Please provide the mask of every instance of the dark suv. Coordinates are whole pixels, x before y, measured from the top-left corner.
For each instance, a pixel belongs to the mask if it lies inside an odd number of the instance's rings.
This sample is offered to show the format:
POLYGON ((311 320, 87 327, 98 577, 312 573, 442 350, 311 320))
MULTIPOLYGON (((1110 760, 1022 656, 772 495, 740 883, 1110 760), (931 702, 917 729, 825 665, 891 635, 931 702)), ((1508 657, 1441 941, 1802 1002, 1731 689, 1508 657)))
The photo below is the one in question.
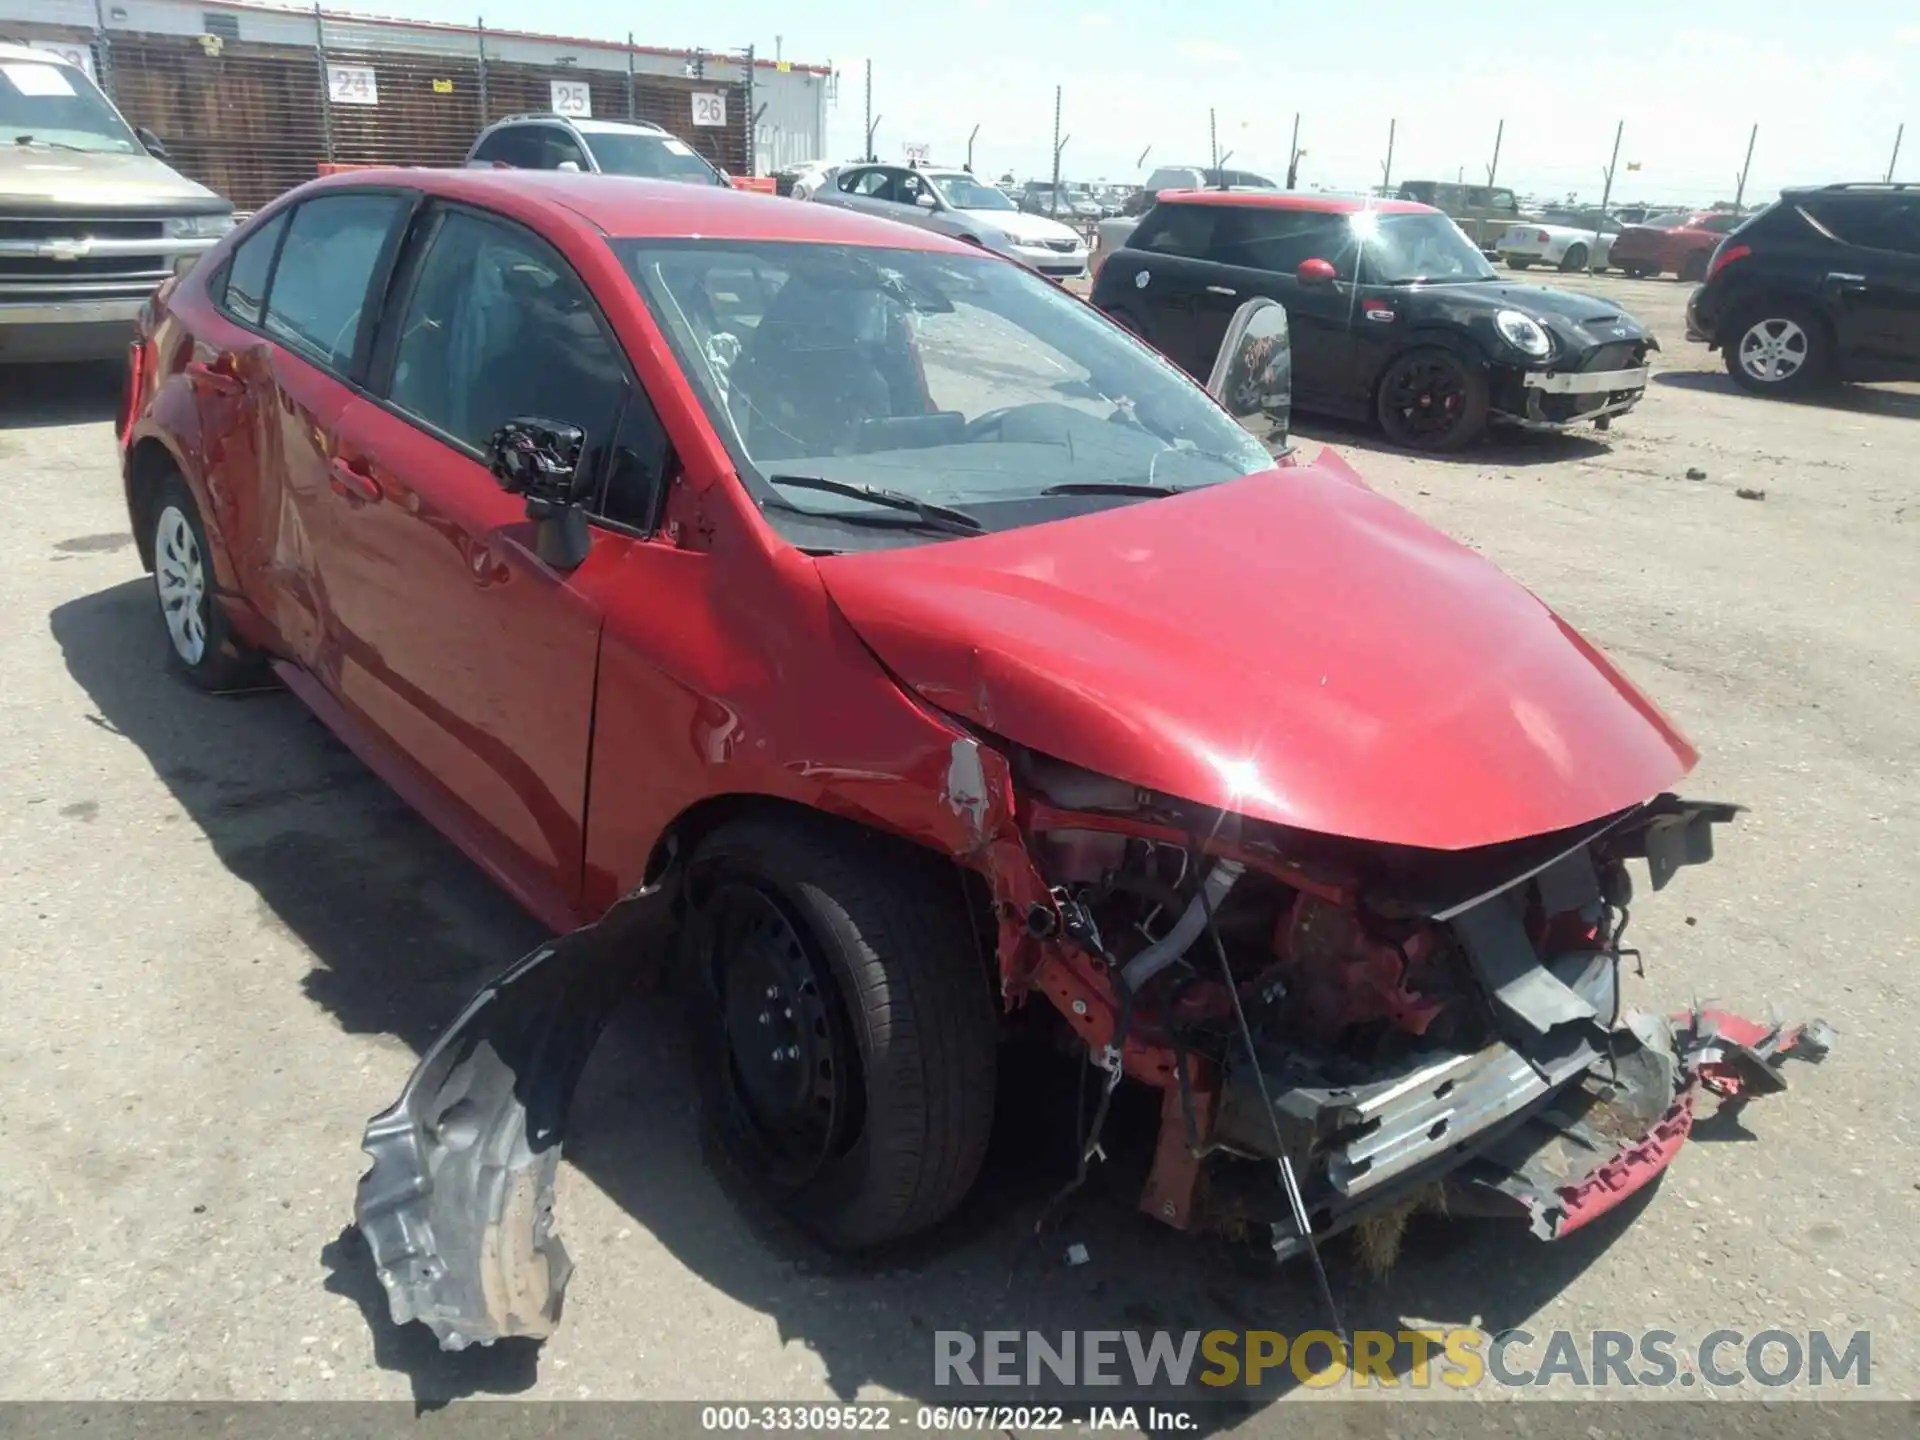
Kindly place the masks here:
POLYGON ((1722 351, 1732 379, 1751 393, 1775 395, 1798 394, 1829 380, 1895 380, 1920 378, 1920 185, 1867 183, 1790 190, 1720 241, 1687 308, 1687 337, 1722 351))

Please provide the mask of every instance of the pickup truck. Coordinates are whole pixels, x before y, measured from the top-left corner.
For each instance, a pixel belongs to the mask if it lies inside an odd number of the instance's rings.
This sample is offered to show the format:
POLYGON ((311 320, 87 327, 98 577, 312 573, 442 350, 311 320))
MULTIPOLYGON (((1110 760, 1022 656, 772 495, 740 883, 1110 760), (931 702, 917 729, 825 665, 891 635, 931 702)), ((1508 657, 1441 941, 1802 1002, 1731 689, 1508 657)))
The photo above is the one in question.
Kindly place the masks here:
POLYGON ((122 355, 133 338, 132 322, 156 287, 212 247, 235 225, 233 204, 170 168, 158 138, 131 127, 80 66, 48 50, 0 42, 0 364, 113 358, 122 355))

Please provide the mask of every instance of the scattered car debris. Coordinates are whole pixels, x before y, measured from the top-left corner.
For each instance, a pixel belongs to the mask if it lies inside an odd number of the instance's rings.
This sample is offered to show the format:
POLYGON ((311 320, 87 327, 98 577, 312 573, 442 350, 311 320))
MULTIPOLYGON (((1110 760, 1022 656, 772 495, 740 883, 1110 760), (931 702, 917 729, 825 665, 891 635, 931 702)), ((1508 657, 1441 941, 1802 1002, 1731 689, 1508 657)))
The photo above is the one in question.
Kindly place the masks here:
POLYGON ((1686 471, 1686 478, 1691 481, 1702 481, 1708 478, 1707 473, 1704 469, 1696 467, 1689 467, 1686 471))
POLYGON ((1759 501, 1765 501, 1767 493, 1765 489, 1746 487, 1738 487, 1735 492, 1737 497, 1744 500, 1759 501))
POLYGON ((1089 1263, 1090 1255, 1086 1245, 1074 1242, 1067 1247, 1065 1257, 1067 1265, 1071 1267, 1077 1267, 1089 1263))

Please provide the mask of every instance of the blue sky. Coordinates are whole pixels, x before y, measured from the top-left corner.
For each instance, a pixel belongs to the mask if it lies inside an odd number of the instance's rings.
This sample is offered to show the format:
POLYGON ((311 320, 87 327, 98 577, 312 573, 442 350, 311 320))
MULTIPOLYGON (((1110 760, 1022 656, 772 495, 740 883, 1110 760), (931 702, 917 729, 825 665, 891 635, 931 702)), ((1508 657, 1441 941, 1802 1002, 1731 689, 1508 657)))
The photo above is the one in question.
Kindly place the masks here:
POLYGON ((1248 7, 1166 0, 1074 0, 1042 7, 1023 0, 955 0, 923 6, 730 0, 665 10, 576 0, 334 0, 342 6, 428 19, 471 21, 478 10, 490 25, 609 39, 632 30, 642 43, 722 49, 755 44, 762 53, 833 64, 842 72, 838 103, 828 113, 831 158, 856 155, 862 135, 862 63, 873 60, 878 153, 897 158, 906 142, 926 142, 937 159, 959 159, 977 122, 976 167, 1039 174, 1049 167, 1055 84, 1063 87, 1064 172, 1071 178, 1138 179, 1134 161, 1150 145, 1148 164, 1206 161, 1209 106, 1217 112, 1221 147, 1252 168, 1284 171, 1294 111, 1302 112, 1302 182, 1351 189, 1378 181, 1390 120, 1397 121, 1394 178, 1483 178, 1498 121, 1506 121, 1499 180, 1525 192, 1598 194, 1617 120, 1627 122, 1615 198, 1673 202, 1730 196, 1752 124, 1761 125, 1747 194, 1765 196, 1785 184, 1883 176, 1899 123, 1910 127, 1898 174, 1920 181, 1920 8, 1874 0, 1823 6, 1800 0, 1599 0, 1537 8, 1475 0, 1380 0, 1358 5, 1248 7))

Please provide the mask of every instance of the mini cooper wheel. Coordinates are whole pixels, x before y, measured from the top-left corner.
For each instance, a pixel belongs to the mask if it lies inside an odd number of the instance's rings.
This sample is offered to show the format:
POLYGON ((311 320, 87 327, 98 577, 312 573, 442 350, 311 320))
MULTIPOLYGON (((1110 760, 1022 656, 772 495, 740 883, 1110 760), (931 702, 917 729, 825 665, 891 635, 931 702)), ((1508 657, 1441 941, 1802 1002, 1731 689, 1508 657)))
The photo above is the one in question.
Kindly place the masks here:
POLYGON ((1424 347, 1403 353, 1390 364, 1380 383, 1376 409, 1381 428, 1394 444, 1410 449, 1435 452, 1455 451, 1477 440, 1486 428, 1489 398, 1485 374, 1453 352, 1439 347, 1424 347))
POLYGON ((780 818, 743 820, 715 832, 699 847, 689 868, 689 978, 705 1125, 736 1172, 790 1218, 835 1250, 869 1249, 928 1228, 949 1214, 970 1190, 984 1156, 993 1116, 996 1026, 992 997, 958 875, 935 858, 889 840, 836 826, 780 818))
POLYGON ((216 602, 210 548, 196 502, 186 484, 176 474, 162 483, 154 501, 152 540, 155 593, 169 645, 169 661, 198 687, 216 692, 251 682, 258 663, 233 634, 224 611, 216 602))
POLYGON ((1724 348, 1726 367, 1736 383, 1753 394, 1791 395, 1804 393, 1825 379, 1829 368, 1829 346, 1822 321, 1803 307, 1788 302, 1753 306, 1740 314, 1726 332, 1731 338, 1724 348))

